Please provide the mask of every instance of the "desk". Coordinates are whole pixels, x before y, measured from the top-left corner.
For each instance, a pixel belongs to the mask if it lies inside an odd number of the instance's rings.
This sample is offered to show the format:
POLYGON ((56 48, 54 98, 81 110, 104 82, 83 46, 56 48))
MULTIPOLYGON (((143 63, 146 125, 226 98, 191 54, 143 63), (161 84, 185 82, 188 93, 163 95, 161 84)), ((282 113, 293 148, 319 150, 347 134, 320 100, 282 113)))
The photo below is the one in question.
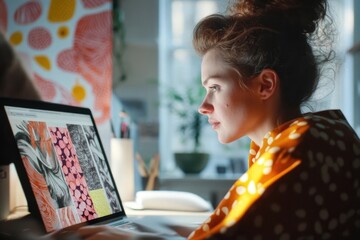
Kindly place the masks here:
POLYGON ((153 210, 135 210, 128 208, 125 207, 125 211, 127 215, 127 216, 132 217, 163 217, 167 219, 172 222, 172 224, 176 225, 189 227, 194 228, 200 225, 201 224, 210 216, 211 212, 195 212, 179 211, 175 211, 153 210))
MULTIPOLYGON (((186 217, 195 219, 196 218, 200 220, 205 221, 206 219, 210 214, 210 212, 195 212, 179 211, 175 211, 153 210, 135 210, 124 206, 124 210, 125 210, 127 216, 131 217, 152 216, 174 216, 188 218, 186 217)), ((22 208, 8 215, 7 220, 14 220, 25 216, 29 214, 28 210, 26 208, 22 208)), ((126 201, 125 204, 123 205, 126 205, 126 201)))
POLYGON ((142 216, 180 216, 189 217, 189 216, 193 217, 197 217, 200 219, 206 220, 206 219, 210 214, 210 212, 195 212, 179 211, 175 211, 155 210, 136 210, 125 207, 124 208, 127 216, 133 217, 142 216))
MULTIPOLYGON (((170 230, 174 230, 176 226, 187 228, 194 228, 199 225, 207 219, 211 212, 195 212, 173 211, 151 210, 135 210, 125 207, 125 212, 129 218, 136 218, 151 227, 154 222, 158 225, 154 228, 159 230, 159 224, 166 223, 167 226, 175 226, 170 230)), ((26 239, 38 239, 41 234, 39 223, 32 219, 29 213, 26 208, 22 208, 12 213, 8 216, 7 221, 0 222, 0 233, 2 232, 9 233, 9 235, 5 235, 0 234, 0 239, 19 239, 16 234, 21 233, 21 240, 26 233, 26 239)))

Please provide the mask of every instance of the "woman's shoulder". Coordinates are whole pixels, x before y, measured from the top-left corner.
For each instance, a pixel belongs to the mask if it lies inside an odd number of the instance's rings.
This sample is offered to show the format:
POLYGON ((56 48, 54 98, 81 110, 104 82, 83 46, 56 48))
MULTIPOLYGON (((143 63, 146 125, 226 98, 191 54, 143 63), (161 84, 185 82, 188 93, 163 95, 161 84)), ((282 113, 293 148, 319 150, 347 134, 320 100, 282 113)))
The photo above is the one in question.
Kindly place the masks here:
POLYGON ((281 159, 288 158, 301 160, 308 157, 309 154, 317 155, 330 155, 360 157, 360 140, 353 128, 349 124, 344 115, 340 110, 326 110, 326 111, 307 113, 300 117, 283 124, 269 133, 264 137, 262 146, 259 152, 258 157, 265 154, 272 155, 273 159, 281 158, 281 159))
POLYGON ((287 141, 292 140, 298 141, 299 144, 303 141, 309 141, 311 140, 315 142, 323 141, 329 144, 334 145, 333 141, 338 141, 347 140, 354 141, 354 143, 359 144, 359 138, 355 131, 351 126, 344 115, 341 110, 336 109, 334 110, 326 110, 318 112, 312 112, 306 113, 302 116, 296 119, 294 119, 282 125, 274 131, 278 135, 282 135, 283 139, 285 137, 287 141))
POLYGON ((360 141, 358 136, 347 120, 343 113, 339 110, 328 110, 320 112, 307 113, 287 125, 281 132, 284 137, 278 144, 280 148, 289 151, 289 157, 308 162, 313 159, 314 163, 320 161, 319 163, 326 159, 332 159, 335 161, 343 161, 340 159, 351 159, 356 160, 357 158, 360 165, 360 141), (290 151, 288 145, 292 145, 290 151))
POLYGON ((303 119, 307 122, 309 126, 305 136, 304 141, 312 142, 323 145, 328 145, 331 147, 337 148, 341 151, 345 151, 349 144, 360 147, 359 137, 355 131, 351 126, 344 115, 341 110, 326 110, 322 111, 313 113, 308 113, 304 114, 303 119))

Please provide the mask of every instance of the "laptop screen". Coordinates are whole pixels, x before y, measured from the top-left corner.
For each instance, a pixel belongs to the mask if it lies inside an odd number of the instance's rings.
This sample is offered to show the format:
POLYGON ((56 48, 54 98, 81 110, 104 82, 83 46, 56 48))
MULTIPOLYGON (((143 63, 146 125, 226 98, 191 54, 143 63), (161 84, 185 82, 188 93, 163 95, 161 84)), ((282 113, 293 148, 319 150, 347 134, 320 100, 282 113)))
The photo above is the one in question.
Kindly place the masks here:
POLYGON ((9 105, 4 106, 21 159, 43 222, 47 232, 105 217, 118 213, 123 212, 121 202, 118 194, 94 123, 89 109, 89 114, 14 106, 9 105))

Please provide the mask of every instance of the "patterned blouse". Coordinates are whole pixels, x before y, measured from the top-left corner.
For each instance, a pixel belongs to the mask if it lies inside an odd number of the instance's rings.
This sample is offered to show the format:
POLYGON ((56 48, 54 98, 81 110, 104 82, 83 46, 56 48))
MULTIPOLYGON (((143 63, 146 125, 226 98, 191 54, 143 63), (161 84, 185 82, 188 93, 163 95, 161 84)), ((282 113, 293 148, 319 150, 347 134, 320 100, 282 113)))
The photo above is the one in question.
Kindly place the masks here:
POLYGON ((360 239, 360 140, 339 109, 314 113, 308 113, 302 117, 283 124, 267 134, 264 138, 260 147, 252 141, 249 154, 249 170, 237 180, 212 214, 200 227, 190 234, 189 239, 250 239, 254 240, 269 239, 287 240, 300 239, 306 240, 329 239, 360 239))

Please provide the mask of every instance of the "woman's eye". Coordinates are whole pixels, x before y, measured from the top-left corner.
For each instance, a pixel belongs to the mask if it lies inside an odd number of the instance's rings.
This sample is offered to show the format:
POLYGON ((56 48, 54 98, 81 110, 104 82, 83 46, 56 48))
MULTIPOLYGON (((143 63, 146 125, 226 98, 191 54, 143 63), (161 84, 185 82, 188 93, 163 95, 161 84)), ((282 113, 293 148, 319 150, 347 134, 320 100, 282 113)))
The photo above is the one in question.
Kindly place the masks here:
POLYGON ((218 91, 219 90, 219 86, 215 85, 210 87, 209 86, 209 91, 212 92, 218 91))

